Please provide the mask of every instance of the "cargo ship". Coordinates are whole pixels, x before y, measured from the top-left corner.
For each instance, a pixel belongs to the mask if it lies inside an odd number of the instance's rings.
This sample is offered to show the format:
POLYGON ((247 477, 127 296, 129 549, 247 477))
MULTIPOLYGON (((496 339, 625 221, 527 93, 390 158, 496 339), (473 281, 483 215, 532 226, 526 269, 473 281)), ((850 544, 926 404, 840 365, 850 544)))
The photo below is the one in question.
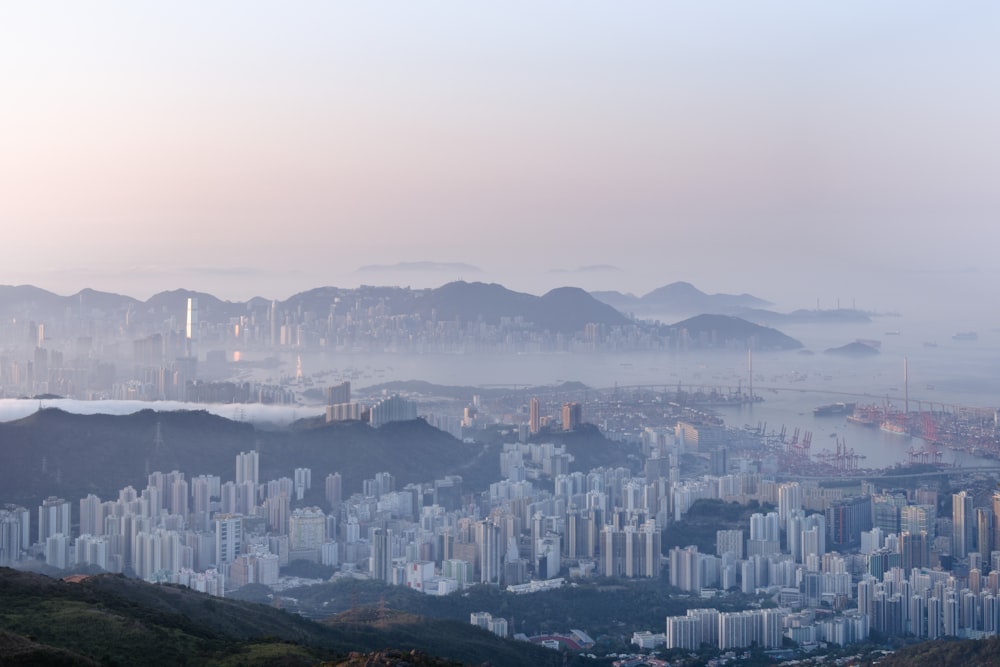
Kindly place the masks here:
POLYGON ((838 402, 833 404, 823 405, 814 408, 814 416, 833 416, 848 415, 854 412, 856 405, 855 403, 838 402))
POLYGON ((905 424, 887 419, 881 422, 880 429, 884 432, 899 435, 910 435, 905 424))
POLYGON ((873 428, 879 426, 883 416, 883 411, 875 405, 867 405, 865 406, 856 406, 853 412, 847 416, 847 421, 859 425, 873 428))

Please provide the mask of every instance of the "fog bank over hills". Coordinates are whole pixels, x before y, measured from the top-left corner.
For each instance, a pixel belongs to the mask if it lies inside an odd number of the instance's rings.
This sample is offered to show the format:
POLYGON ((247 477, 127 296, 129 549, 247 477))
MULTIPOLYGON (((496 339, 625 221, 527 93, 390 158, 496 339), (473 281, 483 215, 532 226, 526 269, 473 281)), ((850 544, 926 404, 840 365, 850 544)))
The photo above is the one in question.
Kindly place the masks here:
POLYGON ((24 418, 43 409, 54 408, 76 415, 129 415, 145 410, 152 410, 156 412, 172 412, 198 409, 223 418, 257 424, 268 424, 278 426, 286 426, 297 420, 324 415, 324 406, 303 406, 248 404, 195 404, 176 401, 145 401, 113 400, 91 401, 61 398, 40 400, 26 398, 22 399, 0 399, 0 422, 8 422, 24 418))

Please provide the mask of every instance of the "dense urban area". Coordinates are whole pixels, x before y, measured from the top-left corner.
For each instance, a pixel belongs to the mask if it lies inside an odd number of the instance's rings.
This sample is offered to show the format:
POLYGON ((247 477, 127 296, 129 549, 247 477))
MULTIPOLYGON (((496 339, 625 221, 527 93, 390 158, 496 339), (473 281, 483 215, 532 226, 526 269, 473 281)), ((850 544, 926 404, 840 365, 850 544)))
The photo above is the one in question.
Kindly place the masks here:
MULTIPOLYGON (((363 422, 373 429, 421 418, 468 443, 500 442, 489 488, 474 488, 459 474, 400 485, 389 471, 364 480, 345 479, 339 471, 299 467, 276 479, 261 478, 261 454, 250 440, 225 475, 192 470, 151 471, 112 497, 44 498, 37 508, 7 504, 0 511, 0 565, 56 571, 122 573, 151 582, 178 584, 219 597, 266 590, 265 602, 318 618, 329 602, 308 591, 325 582, 372 580, 434 596, 451 596, 486 586, 513 595, 544 595, 586 586, 662 585, 679 604, 677 613, 639 627, 619 627, 616 634, 552 617, 544 627, 494 608, 471 611, 470 622, 499 635, 584 652, 632 654, 622 664, 656 663, 652 655, 711 649, 724 657, 752 647, 771 651, 775 658, 892 638, 989 637, 1000 632, 1000 496, 988 471, 970 477, 929 460, 891 470, 860 470, 853 452, 809 458, 809 435, 727 426, 712 405, 762 400, 743 388, 726 394, 673 388, 596 391, 566 386, 541 396, 516 391, 449 402, 410 391, 353 394, 350 378, 325 385, 298 375, 236 395, 219 395, 219 386, 243 392, 235 382, 204 382, 198 377, 240 369, 231 352, 199 354, 197 348, 231 350, 234 342, 261 347, 356 344, 361 339, 387 345, 521 345, 530 342, 513 321, 497 327, 395 318, 378 306, 333 308, 322 317, 311 311, 278 312, 274 303, 214 328, 199 319, 197 297, 186 297, 186 326, 150 333, 129 310, 116 325, 92 308, 82 321, 74 311, 58 324, 28 320, 5 324, 4 386, 9 395, 184 399, 191 402, 296 402, 309 392, 319 396, 324 413, 316 423, 363 422), (623 464, 581 470, 567 435, 586 433, 622 447, 623 464), (130 338, 132 377, 123 381, 118 360, 130 338), (94 336, 69 336, 63 327, 85 323, 94 336), (34 350, 30 359, 11 357, 27 347, 34 350)), ((627 329, 606 331, 594 325, 558 344, 606 344, 627 329)), ((707 336, 702 341, 728 345, 723 337, 707 336)), ((816 410, 854 410, 840 403, 816 410)), ((530 340, 542 348, 554 341, 530 340)))

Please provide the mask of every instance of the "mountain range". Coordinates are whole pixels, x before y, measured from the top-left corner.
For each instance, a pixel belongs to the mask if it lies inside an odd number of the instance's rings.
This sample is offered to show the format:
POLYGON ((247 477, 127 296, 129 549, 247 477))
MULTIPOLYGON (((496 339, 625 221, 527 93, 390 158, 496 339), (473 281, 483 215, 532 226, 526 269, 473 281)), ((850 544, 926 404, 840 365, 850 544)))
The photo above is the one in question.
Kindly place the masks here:
POLYGON ((243 317, 261 324, 291 314, 323 320, 330 315, 364 314, 391 317, 413 317, 425 322, 481 323, 493 326, 542 330, 568 335, 579 333, 590 323, 610 327, 630 324, 660 334, 684 327, 692 338, 703 342, 723 339, 731 346, 747 346, 752 337, 771 349, 789 349, 799 346, 782 339, 780 332, 767 333, 761 325, 709 318, 691 318, 664 328, 659 322, 632 320, 617 309, 639 308, 656 312, 674 312, 718 316, 734 311, 747 312, 746 321, 804 321, 803 317, 784 316, 758 309, 767 302, 750 295, 707 295, 687 283, 672 283, 640 298, 615 292, 589 292, 573 287, 556 288, 540 296, 510 290, 501 285, 458 281, 432 289, 363 286, 355 289, 320 287, 293 295, 282 302, 256 297, 244 302, 225 301, 206 293, 180 289, 156 294, 143 302, 127 296, 85 289, 72 296, 60 296, 33 286, 0 286, 0 317, 12 321, 54 322, 83 328, 89 320, 104 318, 119 328, 122 322, 134 331, 181 330, 186 317, 188 298, 197 299, 199 323, 227 325, 243 317))
POLYGON ((762 308, 771 304, 764 300, 749 294, 732 295, 728 294, 707 294, 687 282, 678 281, 656 289, 642 296, 614 291, 596 291, 591 293, 595 298, 621 311, 648 314, 690 315, 703 313, 724 314, 733 314, 745 310, 756 308, 762 308))
MULTIPOLYGON (((449 475, 461 475, 464 491, 483 490, 496 479, 501 444, 490 446, 460 440, 419 420, 389 423, 378 429, 361 422, 302 421, 284 429, 265 430, 200 411, 155 412, 147 409, 128 415, 80 415, 48 407, 20 420, 0 423, 0 486, 4 491, 3 501, 35 508, 45 496, 54 495, 76 502, 91 492, 108 501, 127 485, 141 490, 150 472, 179 470, 192 477, 200 474, 219 475, 224 482, 234 478, 236 454, 256 449, 260 455, 260 480, 292 476, 295 468, 306 467, 313 470, 313 488, 305 500, 309 504, 323 503, 323 478, 336 471, 342 475, 345 495, 361 491, 363 481, 382 471, 392 473, 399 488, 411 483, 428 483, 449 475)), ((571 470, 625 463, 625 454, 592 427, 566 442, 568 451, 577 457, 571 470)))
MULTIPOLYGON (((432 289, 362 286, 358 288, 319 287, 295 294, 273 304, 281 312, 304 311, 326 314, 332 309, 340 311, 379 306, 393 314, 416 314, 426 319, 474 321, 481 320, 489 324, 498 324, 502 318, 516 319, 553 331, 577 331, 588 323, 615 325, 630 322, 622 311, 641 309, 672 313, 727 313, 769 305, 766 301, 750 295, 705 294, 688 283, 679 282, 659 288, 642 297, 616 292, 587 292, 577 287, 559 287, 539 296, 510 290, 500 284, 456 281, 432 289)), ((127 313, 131 319, 161 321, 172 316, 181 320, 186 314, 187 298, 197 298, 201 322, 221 322, 272 306, 272 300, 257 297, 241 302, 225 301, 211 294, 185 289, 160 292, 143 301, 124 295, 86 289, 69 296, 62 296, 31 285, 10 286, 0 286, 0 316, 43 320, 48 318, 89 317, 96 312, 106 314, 127 313)))

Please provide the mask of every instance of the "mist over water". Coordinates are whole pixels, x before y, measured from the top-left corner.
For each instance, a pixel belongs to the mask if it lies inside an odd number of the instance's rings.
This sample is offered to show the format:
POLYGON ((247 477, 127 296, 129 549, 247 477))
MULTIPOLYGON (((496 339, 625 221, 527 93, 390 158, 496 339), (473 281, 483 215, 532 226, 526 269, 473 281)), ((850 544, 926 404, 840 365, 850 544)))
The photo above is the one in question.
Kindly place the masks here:
MULTIPOLYGON (((835 448, 838 438, 864 457, 861 467, 882 467, 909 462, 909 452, 930 446, 921 439, 887 433, 849 423, 844 417, 815 417, 812 411, 816 406, 841 401, 902 408, 908 392, 910 412, 942 405, 994 408, 1000 405, 1000 331, 945 319, 926 316, 880 316, 867 323, 826 325, 808 324, 777 326, 780 330, 804 343, 800 351, 758 352, 753 355, 754 394, 765 398, 762 403, 718 410, 729 426, 768 424, 766 430, 778 432, 784 426, 789 436, 795 428, 813 432, 813 452, 835 448), (880 341, 880 353, 867 359, 842 358, 824 352, 859 339, 880 341), (952 338, 958 331, 976 331, 978 340, 961 342, 952 338), (908 385, 904 385, 904 357, 908 368, 908 385)), ((641 385, 674 389, 678 385, 747 392, 750 384, 747 353, 735 351, 704 352, 527 354, 523 355, 449 354, 414 355, 329 353, 301 355, 305 374, 332 368, 360 388, 394 380, 421 380, 444 385, 531 387, 577 380, 595 389, 641 385)), ((960 452, 945 451, 943 461, 967 466, 981 460, 960 452)))

